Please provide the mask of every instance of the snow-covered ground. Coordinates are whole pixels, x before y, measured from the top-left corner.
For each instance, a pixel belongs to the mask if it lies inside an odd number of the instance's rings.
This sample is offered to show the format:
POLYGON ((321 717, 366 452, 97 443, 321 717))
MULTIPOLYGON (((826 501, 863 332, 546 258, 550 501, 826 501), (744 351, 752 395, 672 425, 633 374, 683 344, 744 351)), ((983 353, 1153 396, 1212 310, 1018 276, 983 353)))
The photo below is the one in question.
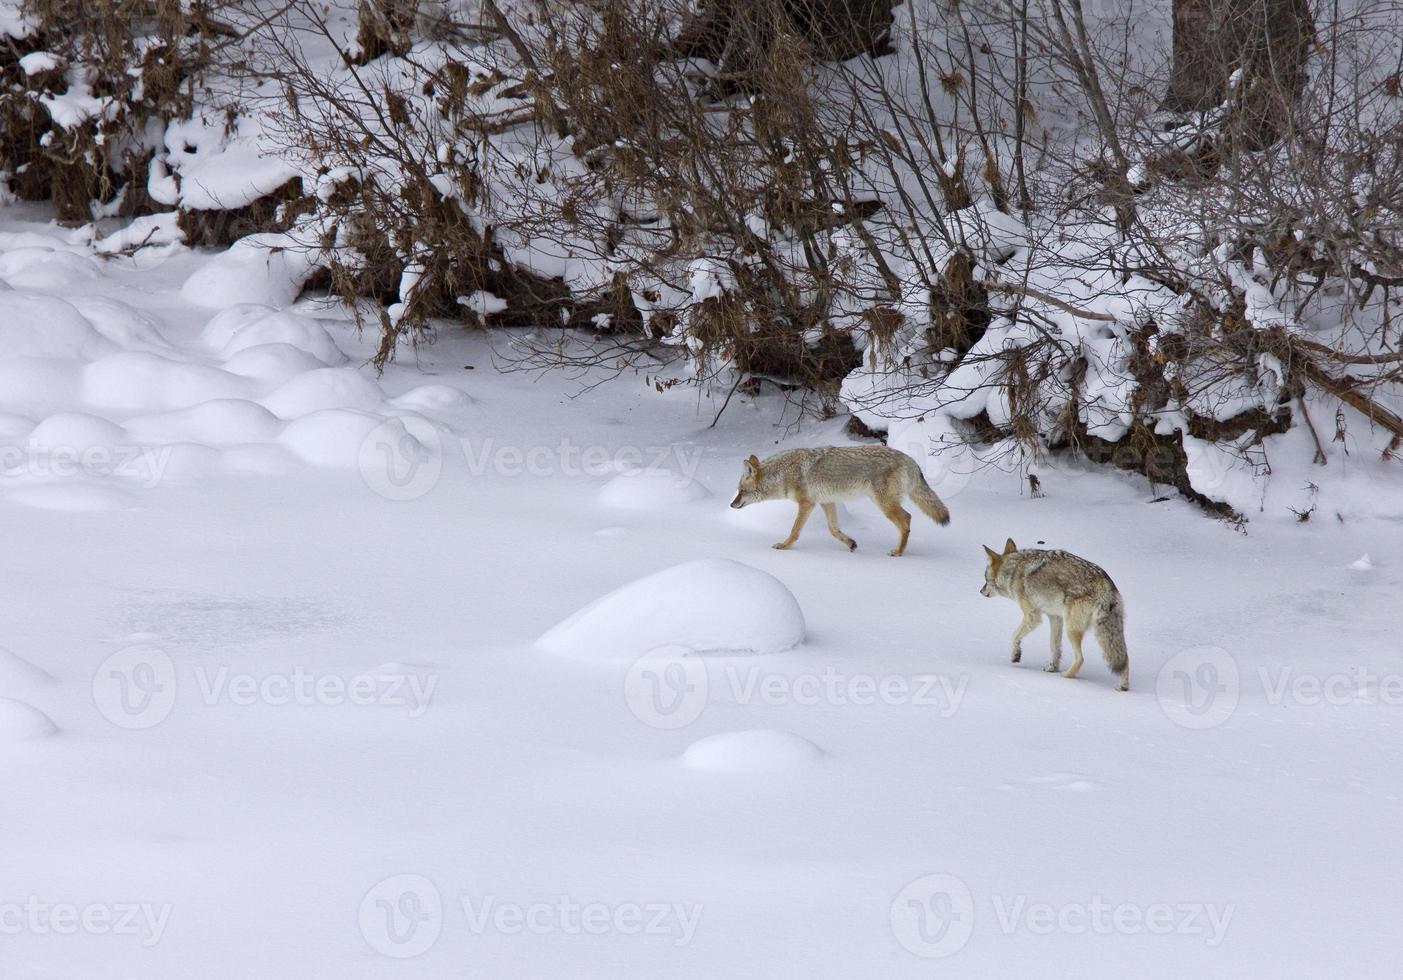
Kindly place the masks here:
POLYGON ((1017 477, 990 473, 938 485, 954 516, 948 529, 917 516, 906 557, 887 557, 896 532, 868 503, 847 506, 842 525, 860 544, 850 555, 815 518, 793 551, 772 551, 793 518, 788 504, 727 509, 745 455, 842 440, 836 422, 793 428, 777 399, 735 400, 713 429, 714 406, 687 387, 497 372, 488 338, 450 333, 376 377, 362 365, 370 349, 338 310, 304 300, 293 311, 213 304, 217 258, 176 247, 105 261, 27 209, 0 214, 0 480, 0 835, 0 976, 22 978, 818 976, 1393 977, 1403 888, 1398 878, 1403 671, 1397 637, 1403 531, 1396 523, 1259 515, 1242 535, 1128 477, 1047 467, 1035 500, 1017 477), (1007 660, 1016 607, 980 597, 984 545, 1009 538, 1073 550, 1108 568, 1127 599, 1132 691, 1120 695, 1093 645, 1078 681, 1044 673, 1046 628, 1028 638, 1021 666, 1007 660))

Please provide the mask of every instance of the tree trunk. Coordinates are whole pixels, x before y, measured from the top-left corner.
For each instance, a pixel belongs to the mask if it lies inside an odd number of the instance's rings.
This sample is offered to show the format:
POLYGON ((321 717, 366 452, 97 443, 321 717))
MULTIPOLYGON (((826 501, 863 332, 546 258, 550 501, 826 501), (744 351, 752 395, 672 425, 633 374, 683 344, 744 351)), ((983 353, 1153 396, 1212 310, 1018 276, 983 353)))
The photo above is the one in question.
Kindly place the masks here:
POLYGON ((889 35, 894 19, 892 7, 896 0, 708 0, 695 15, 686 21, 672 47, 681 57, 700 57, 716 62, 723 74, 741 77, 748 75, 765 56, 776 31, 787 31, 809 42, 821 60, 844 60, 863 54, 877 56, 889 52, 889 35))
POLYGON ((1222 104, 1229 98, 1229 79, 1234 71, 1243 70, 1231 107, 1237 128, 1252 144, 1265 144, 1278 137, 1304 87, 1306 65, 1314 37, 1314 23, 1308 0, 1173 0, 1173 66, 1162 108, 1176 112, 1207 110, 1222 104))

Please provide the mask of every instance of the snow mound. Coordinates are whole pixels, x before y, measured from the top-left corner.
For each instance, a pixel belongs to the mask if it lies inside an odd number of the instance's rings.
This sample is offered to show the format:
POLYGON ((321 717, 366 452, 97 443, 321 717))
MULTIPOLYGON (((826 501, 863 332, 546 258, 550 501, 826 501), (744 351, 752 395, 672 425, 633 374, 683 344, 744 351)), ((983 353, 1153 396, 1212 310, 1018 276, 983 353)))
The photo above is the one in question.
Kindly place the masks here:
POLYGON ((448 413, 467 409, 475 403, 472 397, 458 389, 443 385, 430 384, 417 387, 391 400, 391 404, 398 408, 412 411, 448 413))
POLYGON ((23 702, 7 698, 0 698, 0 743, 10 743, 46 737, 56 733, 58 729, 54 722, 43 712, 23 702))
MULTIPOLYGON (((346 409, 333 408, 310 413, 288 424, 280 438, 280 442, 306 463, 325 468, 358 468, 361 464, 361 451, 367 440, 379 429, 390 440, 413 439, 399 420, 388 420, 378 415, 346 409)), ((395 445, 410 445, 396 440, 395 445)))
POLYGON ((320 368, 300 375, 290 380, 262 401, 271 412, 283 418, 295 418, 326 409, 341 408, 375 411, 383 406, 383 394, 379 386, 352 368, 320 368))
POLYGON ((55 679, 51 674, 6 647, 0 646, 0 686, 8 690, 17 687, 37 686, 52 683, 55 679))
POLYGON ((347 359, 323 324, 314 318, 275 310, 266 305, 240 303, 214 316, 206 325, 201 334, 202 340, 227 360, 235 355, 263 345, 285 344, 311 355, 325 367, 344 363, 347 359))
POLYGON ((1362 571, 1369 571, 1375 569, 1376 566, 1370 554, 1365 552, 1361 557, 1357 559, 1348 566, 1351 570, 1362 571))
POLYGON ((709 490, 693 478, 674 471, 657 468, 627 470, 610 480, 599 492, 599 500, 607 506, 623 509, 640 510, 658 510, 707 498, 711 495, 709 490))
POLYGON ((825 757, 824 751, 813 742, 788 732, 763 729, 717 734, 695 742, 686 749, 681 758, 685 767, 701 771, 727 773, 775 773, 799 770, 825 757))
POLYGON ((535 646, 545 652, 591 659, 632 660, 663 646, 684 646, 698 652, 770 653, 790 649, 803 641, 806 624, 798 602, 785 585, 767 572, 728 559, 705 559, 674 566, 624 586, 596 600, 542 635, 535 646))
POLYGON ((86 360, 115 351, 114 345, 71 305, 57 298, 13 292, 0 292, 0 348, 8 358, 18 355, 24 357, 86 360))
POLYGON ((35 447, 46 450, 82 451, 98 447, 111 449, 128 441, 128 435, 123 427, 101 417, 79 412, 68 412, 50 416, 39 423, 30 434, 29 441, 35 447))
POLYGON ((284 383, 307 371, 320 369, 326 366, 323 361, 307 351, 287 343, 270 343, 250 347, 234 355, 224 363, 224 369, 230 373, 276 385, 284 383))
POLYGON ((215 398, 239 398, 249 393, 247 380, 212 366, 181 362, 148 352, 125 352, 102 358, 89 365, 84 372, 85 395, 92 404, 122 410, 143 411, 185 408, 215 398))
POLYGON ((148 316, 123 302, 102 296, 77 296, 68 300, 69 304, 88 320, 96 332, 124 350, 141 349, 170 352, 174 349, 165 339, 156 323, 148 316))
POLYGON ((285 307, 293 304, 313 270, 318 250, 283 233, 259 233, 239 239, 226 251, 215 256, 187 279, 181 291, 182 299, 193 305, 208 308, 219 308, 251 300, 271 307, 285 307))
POLYGON ((46 247, 21 247, 0 254, 0 277, 15 288, 47 290, 64 288, 72 283, 102 278, 102 272, 91 259, 73 252, 46 247))

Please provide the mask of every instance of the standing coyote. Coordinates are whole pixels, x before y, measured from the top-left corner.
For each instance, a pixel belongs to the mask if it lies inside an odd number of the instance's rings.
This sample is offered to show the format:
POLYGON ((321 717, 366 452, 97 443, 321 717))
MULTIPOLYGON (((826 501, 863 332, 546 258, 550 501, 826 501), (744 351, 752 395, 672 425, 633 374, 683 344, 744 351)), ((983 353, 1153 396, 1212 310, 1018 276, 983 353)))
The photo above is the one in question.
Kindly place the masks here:
POLYGON ((748 459, 731 507, 739 509, 753 502, 788 498, 798 503, 798 512, 788 538, 772 547, 787 550, 796 540, 816 504, 822 506, 831 534, 852 551, 857 543, 842 532, 837 523, 836 503, 866 495, 872 498, 900 532, 899 543, 888 554, 901 557, 909 537, 911 515, 901 506, 902 496, 909 496, 925 514, 942 526, 949 523, 949 511, 927 483, 916 461, 902 452, 883 446, 851 446, 793 449, 760 461, 752 454, 748 459))
POLYGON ((1083 665, 1082 640, 1087 628, 1093 628, 1109 667, 1121 677, 1120 691, 1129 690, 1128 655, 1124 637, 1124 601, 1112 580, 1101 567, 1062 550, 1019 550, 1012 539, 1008 539, 1002 555, 985 546, 988 562, 981 594, 987 597, 999 595, 1017 600, 1024 616, 1014 635, 1012 643, 1012 662, 1021 661, 1021 640, 1038 626, 1044 614, 1049 616, 1051 632, 1051 661, 1045 670, 1056 673, 1060 667, 1063 619, 1076 658, 1063 676, 1074 679, 1083 665))

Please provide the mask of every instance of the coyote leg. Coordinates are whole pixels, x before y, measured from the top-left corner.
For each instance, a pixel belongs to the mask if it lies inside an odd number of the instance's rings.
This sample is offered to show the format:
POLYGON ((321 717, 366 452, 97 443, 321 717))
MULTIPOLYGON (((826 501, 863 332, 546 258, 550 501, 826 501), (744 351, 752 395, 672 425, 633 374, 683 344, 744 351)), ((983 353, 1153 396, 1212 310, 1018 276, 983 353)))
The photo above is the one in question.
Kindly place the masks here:
POLYGON ((1069 623, 1067 630, 1068 637, 1071 643, 1074 655, 1073 664, 1063 673, 1064 677, 1071 679, 1076 677, 1083 664, 1082 641, 1084 634, 1084 628, 1081 624, 1073 625, 1069 623))
POLYGON ((822 506, 829 529, 834 538, 846 545, 849 551, 855 550, 856 542, 841 531, 838 524, 836 507, 835 503, 823 503, 822 506))
POLYGON ((1012 662, 1017 663, 1021 660, 1021 641, 1029 633, 1036 629, 1041 621, 1042 613, 1035 609, 1024 610, 1024 617, 1014 634, 1012 642, 1012 662))
POLYGON ((884 515, 895 524, 900 533, 900 538, 896 547, 888 553, 892 556, 901 556, 908 541, 911 523, 911 515, 896 501, 888 502, 880 497, 875 499, 884 515))
POLYGON ((773 547, 780 550, 788 549, 798 538, 803 527, 815 506, 813 502, 805 500, 798 502, 798 512, 789 536, 782 542, 776 543, 773 547))
POLYGON ((1050 673, 1059 670, 1062 651, 1063 617, 1048 614, 1050 629, 1050 639, 1051 661, 1047 669, 1050 673))

